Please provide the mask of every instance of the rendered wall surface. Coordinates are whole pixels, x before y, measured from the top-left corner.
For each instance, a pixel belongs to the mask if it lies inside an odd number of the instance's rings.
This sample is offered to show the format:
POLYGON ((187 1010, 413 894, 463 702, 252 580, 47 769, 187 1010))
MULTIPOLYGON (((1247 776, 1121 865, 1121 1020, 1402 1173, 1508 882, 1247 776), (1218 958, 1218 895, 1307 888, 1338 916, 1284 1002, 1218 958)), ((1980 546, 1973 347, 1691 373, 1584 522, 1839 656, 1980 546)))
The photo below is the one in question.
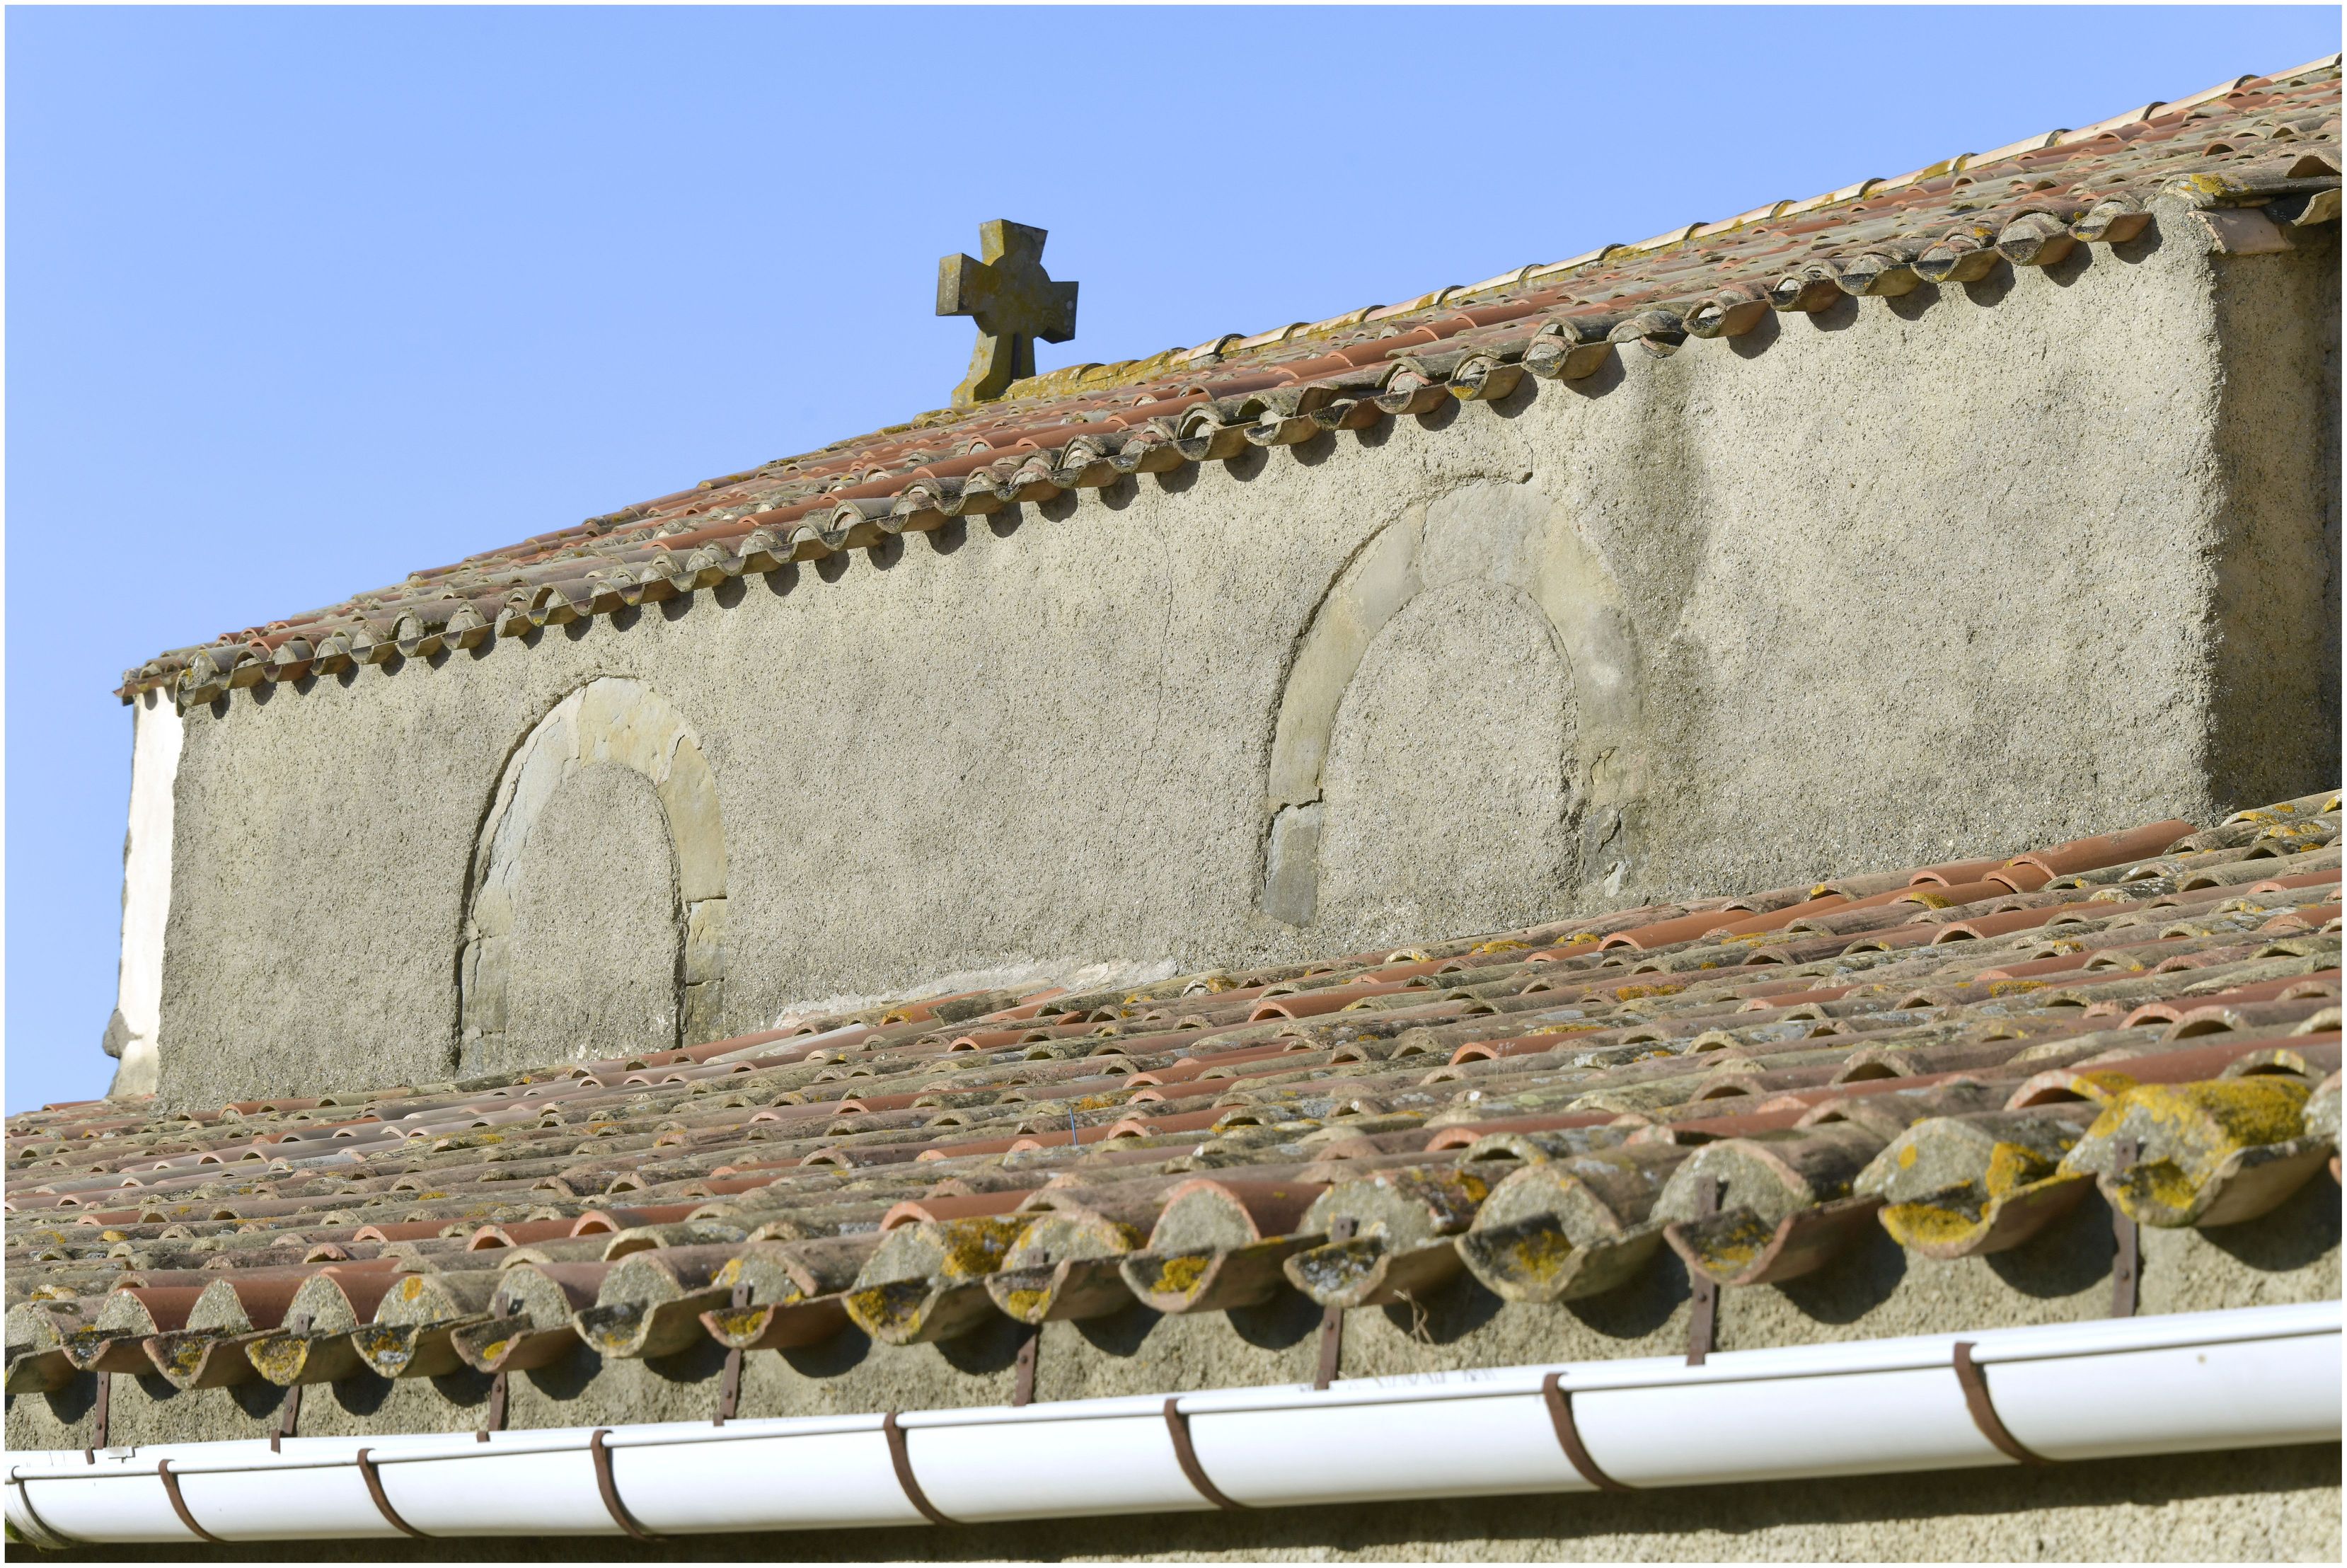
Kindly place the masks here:
POLYGON ((2270 784, 2339 767, 2341 701, 2340 293, 2337 232, 2295 234, 2303 251, 2279 267, 2258 271, 2259 257, 2218 258, 2214 299, 2224 354, 2216 447, 2225 501, 2219 521, 2209 772, 2216 791, 2229 799, 2260 798, 2270 784), (2275 722, 2291 712, 2302 716, 2296 723, 2275 722))
POLYGON ((2192 818, 2335 783, 2337 746, 2337 248, 2325 230, 2277 254, 2214 256, 2190 215, 2166 209, 2145 239, 1973 284, 1856 301, 1568 382, 1079 495, 484 649, 234 694, 189 714, 179 770, 162 1008, 162 1092, 176 1102, 451 1076, 753 1030, 796 1003, 979 971, 1058 971, 1118 959, 1193 968, 1336 953, 1590 908, 2038 843, 2172 814, 2192 818))

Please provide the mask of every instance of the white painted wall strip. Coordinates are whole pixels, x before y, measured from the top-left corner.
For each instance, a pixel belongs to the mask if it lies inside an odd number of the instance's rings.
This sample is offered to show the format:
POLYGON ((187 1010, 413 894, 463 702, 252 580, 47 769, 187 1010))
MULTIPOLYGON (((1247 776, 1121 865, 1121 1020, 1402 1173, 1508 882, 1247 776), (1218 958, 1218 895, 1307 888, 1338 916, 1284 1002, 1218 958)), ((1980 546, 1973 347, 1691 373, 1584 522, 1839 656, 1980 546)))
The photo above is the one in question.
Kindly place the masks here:
POLYGON ((124 863, 123 914, 117 1009, 121 1020, 118 1067, 112 1094, 148 1093, 156 1087, 165 934, 171 890, 174 793, 183 739, 183 722, 174 703, 158 692, 148 692, 131 704, 134 723, 132 773, 124 863))
MULTIPOLYGON (((1596 1490, 1567 1457, 1541 1389, 1556 1373, 1588 1455, 1613 1480, 1636 1489, 2013 1464, 1973 1418, 1952 1361, 1961 1338, 1982 1370, 1996 1416, 2019 1445, 2052 1461, 2338 1440, 2342 1307, 2335 1302, 1719 1354, 1704 1366, 1642 1359, 1358 1380, 1317 1392, 1301 1385, 1178 1396, 1197 1463, 1215 1489, 1246 1508, 1596 1490)), ((924 1518, 897 1474, 881 1415, 641 1425, 608 1430, 609 1475, 600 1479, 588 1430, 292 1440, 276 1454, 262 1440, 16 1455, 7 1468, 7 1518, 26 1539, 56 1542, 189 1542, 200 1539, 175 1509, 158 1461, 168 1460, 189 1520, 220 1541, 395 1537, 399 1532, 368 1492, 355 1456, 367 1450, 390 1509, 424 1535, 620 1534, 603 1480, 630 1518, 655 1535, 921 1523, 924 1518)), ((909 1468, 931 1507, 966 1522, 1213 1508, 1183 1471, 1163 1396, 907 1413, 899 1419, 909 1468)))

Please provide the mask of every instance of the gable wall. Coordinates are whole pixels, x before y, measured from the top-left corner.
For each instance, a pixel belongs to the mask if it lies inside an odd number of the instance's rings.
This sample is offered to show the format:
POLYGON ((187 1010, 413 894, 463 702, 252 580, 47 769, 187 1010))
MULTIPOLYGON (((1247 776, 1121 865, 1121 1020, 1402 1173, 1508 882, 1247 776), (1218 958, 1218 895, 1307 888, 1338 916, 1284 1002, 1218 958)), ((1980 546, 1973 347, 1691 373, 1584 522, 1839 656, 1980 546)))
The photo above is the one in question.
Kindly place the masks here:
POLYGON ((1174 970, 1342 952, 1617 903, 1794 882, 1836 866, 1911 864, 2306 792, 2336 781, 2337 453, 2293 426, 2311 374, 2336 416, 2337 249, 2323 229, 2287 254, 2210 257, 2192 218, 2166 208, 2144 240, 1976 284, 1841 304, 1569 382, 1087 492, 507 643, 231 696, 190 714, 178 778, 162 1025, 162 1090, 175 1100, 308 1091, 657 1047, 564 994, 639 993, 667 962, 688 1039, 747 1030, 812 998, 1112 961, 1174 970), (550 1040, 502 1031, 478 1004, 482 961, 528 971, 528 1017, 569 1020, 550 1040), (599 679, 597 717, 558 772, 522 776, 526 738, 599 679), (594 934, 610 907, 668 948, 617 975, 594 934), (473 895, 499 876, 528 890, 528 917, 493 931, 473 895), (545 833, 502 829, 518 799, 545 833), (599 833, 594 799, 634 804, 599 833), (2280 559, 2298 587, 2265 593, 2280 559))

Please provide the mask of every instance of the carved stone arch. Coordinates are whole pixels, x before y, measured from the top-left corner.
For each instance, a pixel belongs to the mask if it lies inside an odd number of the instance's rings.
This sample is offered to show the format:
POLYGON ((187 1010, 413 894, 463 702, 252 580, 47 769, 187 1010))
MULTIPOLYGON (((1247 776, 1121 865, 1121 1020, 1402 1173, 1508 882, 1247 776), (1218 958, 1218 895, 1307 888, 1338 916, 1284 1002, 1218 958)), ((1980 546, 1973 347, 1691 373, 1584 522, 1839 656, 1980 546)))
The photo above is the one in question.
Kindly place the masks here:
POLYGON ((1321 811, 1331 743, 1344 700, 1371 645, 1397 615, 1430 589, 1478 582, 1514 589, 1544 614, 1577 695, 1583 819, 1600 841, 1618 829, 1621 808, 1637 794, 1641 766, 1636 647, 1616 580, 1603 559, 1547 497, 1532 485, 1486 481, 1467 485, 1383 528, 1361 548, 1315 609, 1290 664, 1275 720, 1264 806, 1261 910, 1291 927, 1310 924, 1318 900, 1321 811))
POLYGON ((692 727, 664 697, 635 679, 606 676, 571 692, 537 723, 508 758, 472 856, 460 968, 460 1065, 504 1065, 518 880, 532 831, 567 780, 589 767, 613 764, 643 775, 659 804, 673 856, 676 935, 674 1045, 690 1045, 722 1037, 728 852, 714 778, 692 727))

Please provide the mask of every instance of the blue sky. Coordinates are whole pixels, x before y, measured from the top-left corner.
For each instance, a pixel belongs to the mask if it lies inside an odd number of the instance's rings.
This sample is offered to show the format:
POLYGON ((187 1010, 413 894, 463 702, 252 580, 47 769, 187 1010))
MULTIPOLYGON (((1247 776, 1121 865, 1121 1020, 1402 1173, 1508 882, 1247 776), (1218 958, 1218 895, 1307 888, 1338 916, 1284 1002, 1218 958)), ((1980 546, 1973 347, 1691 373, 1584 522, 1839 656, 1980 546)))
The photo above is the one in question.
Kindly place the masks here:
MULTIPOLYGON (((1128 357, 1396 299, 2076 124, 2339 49, 2336 7, 2091 8, 1005 10, 22 8, 6 12, 6 1109, 102 1092, 112 1066, 97 1050, 115 990, 130 718, 108 693, 123 670, 157 651, 329 602, 469 553, 940 406, 966 365, 969 324, 932 315, 936 262, 999 216, 1049 228, 1048 268, 1083 285, 1077 338, 1040 349, 1041 366, 1128 357)), ((320 779, 317 810, 362 782, 320 779)))

